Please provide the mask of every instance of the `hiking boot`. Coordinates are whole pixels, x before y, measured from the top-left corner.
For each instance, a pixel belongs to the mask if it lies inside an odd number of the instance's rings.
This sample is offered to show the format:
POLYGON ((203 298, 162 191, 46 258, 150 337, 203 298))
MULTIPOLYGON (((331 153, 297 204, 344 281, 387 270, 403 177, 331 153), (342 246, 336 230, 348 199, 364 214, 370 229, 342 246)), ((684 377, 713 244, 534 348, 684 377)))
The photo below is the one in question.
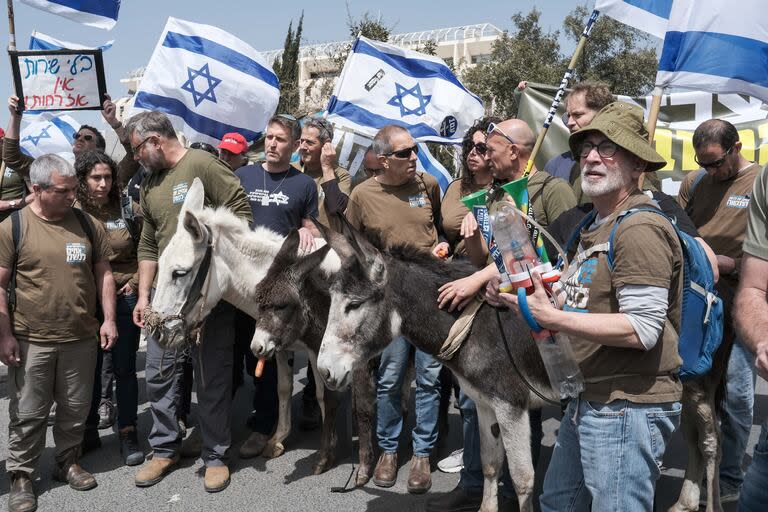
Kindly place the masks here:
POLYGON ((85 429, 81 446, 81 454, 85 454, 93 451, 101 447, 101 443, 99 433, 96 428, 89 427, 85 429))
POLYGON ((463 449, 459 449, 454 451, 447 457, 439 461, 437 465, 440 471, 446 473, 456 473, 460 472, 463 467, 463 449))
POLYGON ((9 512, 34 512, 37 508, 37 501, 30 475, 21 471, 10 472, 10 487, 8 501, 8 508, 9 512))
POLYGON ((431 472, 429 456, 423 457, 417 456, 413 456, 410 463, 410 467, 407 485, 408 492, 414 494, 421 494, 427 492, 431 487, 431 472))
POLYGON ((426 512, 476 512, 480 508, 482 501, 482 489, 466 489, 458 486, 451 491, 447 493, 427 499, 425 507, 426 512))
POLYGON ((179 453, 182 458, 196 458, 201 455, 202 447, 202 439, 199 426, 195 428, 193 428, 189 436, 183 440, 179 453))
POLYGON ((304 431, 309 431, 318 429, 322 423, 322 413, 315 396, 310 398, 312 399, 303 400, 302 415, 300 422, 300 429, 304 431))
POLYGON ((230 472, 227 466, 224 465, 220 466, 206 466, 204 480, 204 488, 206 492, 212 493, 224 490, 230 484, 230 472))
POLYGON ((93 475, 86 471, 77 463, 76 459, 71 459, 63 463, 58 464, 53 473, 53 478, 58 481, 68 483, 73 490, 84 491, 92 489, 98 485, 93 475))
POLYGON ((246 459, 256 457, 262 453, 270 437, 264 434, 257 432, 252 432, 246 441, 240 446, 239 453, 240 458, 246 459))
POLYGON ((134 426, 129 426, 119 431, 120 452, 126 466, 135 466, 144 462, 145 458, 144 454, 139 445, 136 429, 134 426))
POLYGON ((102 400, 98 408, 99 421, 98 425, 98 429, 105 429, 109 428, 113 426, 115 422, 115 408, 111 401, 112 400, 102 400))
POLYGON ((168 472, 170 472, 179 460, 179 455, 175 454, 172 458, 154 457, 138 471, 135 477, 135 485, 138 487, 150 487, 160 482, 168 472))
POLYGON ((380 487, 392 487, 396 482, 398 469, 397 464, 397 454, 382 453, 375 467, 373 479, 374 484, 380 487))

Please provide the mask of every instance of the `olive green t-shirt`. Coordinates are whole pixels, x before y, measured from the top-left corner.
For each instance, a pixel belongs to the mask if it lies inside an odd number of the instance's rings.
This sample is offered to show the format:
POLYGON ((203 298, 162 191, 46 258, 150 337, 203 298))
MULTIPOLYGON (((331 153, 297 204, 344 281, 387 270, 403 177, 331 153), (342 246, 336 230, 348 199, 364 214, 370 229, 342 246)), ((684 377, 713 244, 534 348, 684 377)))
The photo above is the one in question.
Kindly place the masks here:
MULTIPOLYGON (((760 169, 757 164, 753 164, 726 181, 717 181, 707 174, 703 176, 693 190, 693 197, 691 201, 691 188, 698 172, 690 172, 682 182, 677 199, 678 203, 685 209, 701 236, 713 250, 717 254, 737 259, 742 257, 742 248, 747 227, 748 209, 756 176, 760 169)), ((722 276, 733 284, 737 284, 737 278, 730 276, 722 276)))
POLYGON ((759 171, 753 185, 752 194, 748 209, 748 220, 745 239, 743 246, 743 251, 751 255, 768 261, 768 165, 759 171))
POLYGON ((117 289, 119 289, 130 281, 133 289, 138 290, 138 271, 137 248, 126 221, 123 217, 119 205, 95 210, 88 210, 88 212, 101 222, 107 234, 112 254, 110 262, 117 289))
POLYGON ((3 161, 0 165, 0 200, 7 201, 15 200, 20 201, 27 195, 27 188, 26 183, 21 175, 6 165, 3 161))
POLYGON ((457 179, 449 185, 441 201, 441 213, 443 230, 447 241, 451 247, 454 256, 466 256, 465 242, 463 238, 460 234, 461 225, 463 220, 469 212, 469 209, 461 202, 461 198, 465 196, 478 191, 482 188, 488 188, 473 184, 467 191, 462 194, 461 187, 461 179, 457 179))
POLYGON ((251 209, 239 180, 231 170, 217 158, 203 150, 189 149, 173 168, 150 172, 141 184, 141 209, 144 221, 138 251, 138 261, 156 261, 170 241, 176 231, 178 216, 189 188, 192 184, 195 177, 200 178, 203 184, 205 193, 205 205, 213 207, 225 206, 235 214, 251 223, 253 221, 251 209))
MULTIPOLYGON (((322 170, 312 171, 302 167, 302 172, 313 178, 316 184, 318 192, 318 219, 323 225, 328 226, 337 232, 341 232, 341 227, 337 218, 329 219, 326 203, 326 198, 325 193, 321 185, 324 181, 323 177, 322 170)), ((334 174, 340 191, 345 195, 350 196, 352 184, 352 179, 348 172, 343 167, 336 167, 334 174)))
POLYGON ((528 192, 536 221, 545 227, 556 220, 561 214, 577 205, 576 199, 570 185, 565 180, 555 177, 544 171, 538 170, 528 179, 528 192))
POLYGON ((434 177, 425 173, 418 173, 404 185, 394 186, 384 185, 374 178, 366 180, 353 190, 346 212, 346 217, 353 226, 362 232, 372 231, 377 233, 389 245, 407 243, 429 252, 438 242, 437 228, 440 224, 441 199, 439 185, 434 177))
POLYGON ((678 352, 678 334, 681 316, 683 278, 682 270, 683 256, 677 234, 669 221, 654 213, 636 213, 620 223, 613 242, 614 264, 610 271, 607 262, 607 244, 611 231, 620 212, 641 205, 652 205, 651 200, 640 192, 635 192, 619 205, 614 213, 595 229, 584 228, 580 235, 579 252, 561 279, 566 297, 563 310, 584 313, 620 313, 616 292, 621 286, 634 285, 661 287, 669 290, 667 317, 659 341, 649 350, 613 347, 571 336, 572 345, 586 382, 583 398, 605 403, 620 399, 641 403, 661 403, 679 400, 682 395, 682 386, 677 375, 681 361, 678 352))
MULTIPOLYGON (((99 325, 96 316, 98 293, 92 265, 109 259, 111 255, 107 234, 99 221, 90 216, 94 243, 93 247, 72 210, 60 221, 46 221, 37 216, 31 208, 26 208, 22 211, 21 228, 22 236, 18 253, 16 296, 16 309, 13 315, 13 333, 19 340, 35 342, 68 342, 94 338, 98 334, 99 325)), ((0 222, 0 266, 12 269, 14 253, 11 219, 0 222)))

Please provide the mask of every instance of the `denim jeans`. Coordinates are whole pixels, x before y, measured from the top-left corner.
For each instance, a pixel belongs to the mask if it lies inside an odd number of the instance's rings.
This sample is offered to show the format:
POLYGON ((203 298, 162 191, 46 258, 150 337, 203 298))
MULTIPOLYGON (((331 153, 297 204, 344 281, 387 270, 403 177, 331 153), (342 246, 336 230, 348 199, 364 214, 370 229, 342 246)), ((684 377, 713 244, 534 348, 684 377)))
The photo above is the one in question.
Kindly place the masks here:
MULTIPOLYGON (((377 389, 377 434, 379 446, 383 452, 392 454, 397 452, 399 438, 402 428, 401 398, 404 378, 407 371, 411 346, 405 338, 397 336, 382 354, 379 369, 377 389)), ((416 385, 415 426, 412 433, 413 455, 422 457, 429 456, 437 440, 440 393, 439 375, 442 365, 431 356, 417 349, 415 357, 416 377, 416 385)))
POLYGON ((608 403, 591 402, 579 399, 569 402, 562 420, 555 447, 544 482, 540 505, 542 511, 602 511, 613 510, 625 512, 652 511, 655 486, 660 476, 660 468, 667 444, 680 423, 681 403, 642 404, 619 400, 608 403))
POLYGON ((721 419, 722 441, 722 457, 719 469, 719 473, 721 490, 738 490, 743 483, 744 475, 742 468, 742 464, 753 419, 754 389, 756 374, 752 355, 744 346, 741 340, 737 338, 734 343, 728 364, 726 379, 726 398, 721 419))
MULTIPOLYGON (((459 486, 464 489, 482 490, 484 483, 482 468, 478 420, 476 407, 474 401, 461 390, 459 396, 458 404, 462 415, 463 435, 463 467, 460 474, 459 486)), ((543 432, 542 423, 542 410, 530 410, 529 414, 531 430, 531 440, 532 462, 535 470, 538 463, 543 432)), ((516 496, 509 472, 509 468, 505 458, 500 477, 501 491, 502 495, 509 497, 516 496)))
POLYGON ((762 425, 761 432, 755 448, 751 464, 748 469, 744 479, 738 508, 739 512, 761 512, 765 510, 768 503, 768 419, 762 425))

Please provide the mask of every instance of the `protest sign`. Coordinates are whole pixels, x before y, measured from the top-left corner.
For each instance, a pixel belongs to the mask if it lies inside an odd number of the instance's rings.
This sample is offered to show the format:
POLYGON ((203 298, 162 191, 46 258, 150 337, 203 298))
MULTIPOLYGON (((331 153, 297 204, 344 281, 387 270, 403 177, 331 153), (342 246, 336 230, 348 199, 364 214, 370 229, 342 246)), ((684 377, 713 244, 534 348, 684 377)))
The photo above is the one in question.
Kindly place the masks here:
POLYGON ((106 91, 102 54, 101 50, 79 50, 10 51, 16 94, 20 99, 19 109, 30 112, 77 110, 100 110, 106 91))

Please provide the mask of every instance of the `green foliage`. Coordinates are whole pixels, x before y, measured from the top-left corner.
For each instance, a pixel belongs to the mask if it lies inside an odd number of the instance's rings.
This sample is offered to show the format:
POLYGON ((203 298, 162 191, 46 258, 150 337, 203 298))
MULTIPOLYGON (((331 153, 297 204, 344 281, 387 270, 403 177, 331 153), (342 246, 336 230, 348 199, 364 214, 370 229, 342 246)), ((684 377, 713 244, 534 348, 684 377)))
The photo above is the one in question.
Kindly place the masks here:
POLYGON ((433 56, 437 55, 437 48, 438 46, 436 41, 430 39, 425 42, 423 46, 416 50, 427 55, 433 56))
POLYGON ((299 78, 299 51, 303 26, 303 19, 304 13, 302 12, 295 34, 292 29, 292 21, 290 22, 284 45, 283 53, 281 58, 276 58, 273 64, 273 68, 280 82, 280 95, 277 112, 294 114, 298 111, 300 103, 299 78))

